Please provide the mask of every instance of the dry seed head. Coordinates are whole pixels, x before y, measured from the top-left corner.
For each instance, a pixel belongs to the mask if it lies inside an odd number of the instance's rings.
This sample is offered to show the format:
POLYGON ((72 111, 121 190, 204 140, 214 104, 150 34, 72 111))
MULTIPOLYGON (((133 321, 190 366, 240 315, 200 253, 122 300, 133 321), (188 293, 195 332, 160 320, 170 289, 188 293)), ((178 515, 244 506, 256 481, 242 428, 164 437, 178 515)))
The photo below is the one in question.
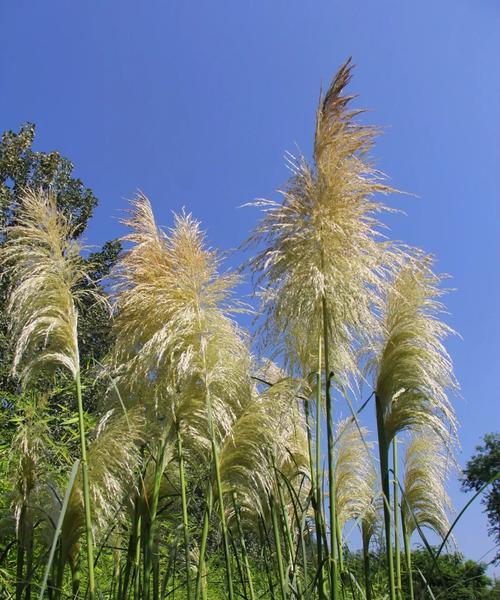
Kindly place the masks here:
POLYGON ((72 228, 67 219, 57 208, 55 195, 50 192, 25 190, 21 197, 15 223, 6 229, 6 240, 0 251, 0 263, 9 279, 10 286, 7 306, 12 334, 15 341, 13 368, 14 373, 19 372, 24 383, 40 368, 57 365, 67 367, 75 378, 79 368, 79 360, 77 336, 77 311, 76 304, 84 292, 78 285, 87 277, 85 266, 80 254, 80 246, 72 238, 72 228))
POLYGON ((457 392, 458 386, 453 374, 452 362, 444 346, 443 339, 454 331, 439 319, 443 309, 439 299, 445 291, 440 287, 442 277, 432 273, 432 257, 418 255, 408 258, 404 267, 400 270, 387 294, 382 316, 383 334, 376 347, 374 357, 368 364, 368 368, 374 371, 376 382, 376 393, 382 404, 387 438, 389 443, 399 431, 424 426, 430 427, 448 443, 455 443, 457 423, 453 409, 448 398, 448 391, 457 392))
POLYGON ((118 369, 120 387, 129 391, 125 401, 142 402, 149 397, 156 413, 167 419, 166 423, 181 422, 183 430, 188 433, 187 444, 192 443, 205 457, 209 442, 206 402, 209 395, 212 406, 216 436, 220 441, 226 434, 249 394, 249 356, 243 336, 229 314, 241 308, 230 300, 232 286, 238 281, 234 274, 219 274, 220 261, 217 253, 206 248, 205 239, 198 222, 189 215, 175 215, 175 227, 165 232, 156 225, 149 201, 141 195, 133 201, 129 218, 124 222, 133 230, 123 241, 132 242, 132 246, 121 258, 116 268, 114 293, 116 316, 114 327, 117 341, 111 359, 112 367, 118 369))
POLYGON ((451 508, 451 502, 445 489, 446 479, 454 462, 443 442, 431 429, 425 428, 417 431, 412 437, 407 447, 404 463, 404 494, 402 500, 403 517, 410 536, 418 525, 430 528, 443 538, 449 529, 448 512, 451 508))
MULTIPOLYGON (((235 422, 231 432, 224 441, 220 454, 220 467, 224 490, 230 495, 236 491, 243 519, 253 520, 258 516, 267 516, 267 506, 268 498, 275 490, 277 471, 282 473, 301 495, 308 495, 308 483, 302 480, 308 475, 308 450, 304 419, 297 406, 296 396, 298 388, 298 382, 291 379, 283 379, 260 394, 256 390, 251 402, 244 413, 235 422)), ((228 518, 232 519, 232 503, 229 498, 227 504, 229 513, 228 518)), ((285 501, 291 500, 285 490, 285 501)))
POLYGON ((314 156, 315 164, 311 167, 303 157, 291 160, 292 176, 282 192, 283 201, 262 200, 255 203, 266 214, 247 242, 259 247, 259 253, 248 262, 260 288, 264 343, 272 344, 285 351, 292 366, 300 365, 304 372, 310 372, 316 366, 318 338, 323 332, 322 302, 324 298, 328 316, 327 325, 332 348, 331 365, 337 376, 343 378, 357 370, 354 346, 362 339, 370 339, 379 329, 372 308, 384 287, 387 276, 399 261, 399 257, 390 244, 382 238, 377 214, 390 209, 373 197, 378 193, 386 194, 394 191, 384 183, 384 178, 367 160, 366 153, 372 146, 376 131, 372 128, 355 122, 354 118, 360 111, 348 108, 352 97, 343 95, 353 66, 348 62, 341 68, 328 91, 321 100, 317 115, 314 156))
POLYGON ((366 512, 368 513, 366 519, 371 515, 371 507, 373 502, 375 473, 373 458, 371 454, 372 442, 367 441, 368 431, 365 427, 358 428, 357 424, 350 419, 345 419, 338 424, 336 435, 335 491, 336 508, 340 526, 343 527, 348 520, 360 518, 366 512))
MULTIPOLYGON (((105 534, 108 526, 113 519, 120 519, 125 516, 128 508, 127 499, 130 500, 140 461, 139 445, 145 434, 145 421, 142 409, 128 410, 127 416, 114 411, 105 414, 97 430, 97 436, 90 446, 88 453, 88 463, 91 503, 95 539, 105 534)), ((63 524, 62 537, 64 553, 69 554, 77 543, 85 528, 82 473, 80 469, 72 491, 63 524)))

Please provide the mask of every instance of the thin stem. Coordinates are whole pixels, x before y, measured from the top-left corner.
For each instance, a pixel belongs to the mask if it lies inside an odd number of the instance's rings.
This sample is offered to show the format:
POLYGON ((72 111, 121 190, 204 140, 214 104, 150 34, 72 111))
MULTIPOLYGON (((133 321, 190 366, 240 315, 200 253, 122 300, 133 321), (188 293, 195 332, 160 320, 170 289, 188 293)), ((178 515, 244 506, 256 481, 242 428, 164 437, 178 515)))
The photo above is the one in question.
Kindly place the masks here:
POLYGON ((207 491, 206 503, 203 520, 202 536, 200 545, 199 560, 196 584, 195 600, 199 600, 204 584, 203 580, 205 576, 205 572, 206 568, 205 563, 205 555, 209 529, 209 523, 213 506, 213 491, 212 482, 209 480, 207 491))
POLYGON ((237 499, 236 493, 233 490, 232 496, 236 519, 239 538, 240 545, 242 554, 243 562, 248 583, 250 595, 251 600, 255 600, 255 592, 254 592, 252 576, 245 542, 241 520, 240 509, 237 499))
POLYGON ((185 551, 186 573, 186 596, 187 600, 190 600, 191 596, 191 574, 190 549, 189 528, 187 507, 186 494, 186 483, 185 479, 182 440, 179 425, 176 429, 177 437, 177 443, 181 492, 182 512, 185 551))
POLYGON ((410 598, 410 600, 414 600, 413 578, 412 575, 412 564, 411 553, 410 538, 407 529, 404 515, 403 513, 401 518, 403 537, 406 563, 408 583, 410 598))
POLYGON ((228 596, 228 600, 233 600, 234 596, 232 575, 231 560, 228 537, 227 526, 224 507, 222 486, 218 453, 214 435, 212 430, 212 452, 214 461, 219 509, 219 513, 221 522, 223 542, 225 560, 226 564, 226 575, 228 596))
POLYGON ((363 535, 363 562, 364 568, 365 588, 365 592, 366 600, 372 600, 371 586, 370 565, 369 540, 367 535, 363 535))
POLYGON ((78 369, 75 379, 78 411, 81 457, 81 462, 83 485, 84 506, 86 531, 87 552, 88 574, 88 586, 89 600, 94 600, 95 595, 94 559, 93 544, 92 525, 90 495, 86 446, 86 441, 82 395, 80 371, 78 369))
POLYGON ((337 600, 338 596, 338 575, 337 552, 336 504, 335 493, 334 466, 334 454, 333 450, 334 446, 333 429, 333 410, 330 384, 331 380, 329 364, 328 314, 326 300, 323 296, 322 303, 323 327, 324 359, 325 383, 326 409, 327 431, 328 463, 329 505, 330 533, 330 599, 337 600))
POLYGON ((298 599, 302 598, 302 587, 300 582, 297 578, 297 574, 295 566, 295 556, 294 545, 287 511, 282 488, 279 479, 279 474, 274 466, 276 478, 281 511, 281 515, 285 538, 285 544, 287 551, 290 566, 289 571, 292 576, 292 588, 296 585, 297 590, 296 595, 298 599))
POLYGON ((381 481, 382 486, 385 532, 386 551, 390 600, 396 600, 393 558, 391 528, 391 516, 390 497, 388 447, 380 398, 376 394, 376 409, 379 452, 380 459, 381 481))
POLYGON ((277 517, 274 497, 270 496, 270 505, 273 529, 276 556, 277 560, 280 585, 282 600, 287 600, 287 588, 284 570, 280 536, 279 531, 279 526, 277 517))
POLYGON ((140 597, 140 566, 141 544, 142 518, 141 514, 139 512, 138 518, 136 522, 135 543, 134 568, 134 598, 137 599, 140 597))
POLYGON ((315 493, 315 516, 318 574, 318 592, 319 600, 324 599, 323 566, 323 559, 322 536, 323 525, 322 521, 323 511, 321 475, 321 425, 322 413, 321 409, 322 401, 321 379, 322 365, 322 343, 321 336, 318 337, 318 364, 317 377, 316 400, 316 457, 315 461, 316 467, 316 471, 315 482, 316 486, 315 493))
POLYGON ((393 486, 393 491, 394 497, 393 502, 394 524, 395 563, 396 575, 396 593, 400 599, 402 595, 401 566, 400 533, 400 518, 399 497, 398 474, 398 459, 397 436, 395 436, 392 443, 393 449, 393 473, 394 477, 393 486))
POLYGON ((336 518, 337 540, 337 547, 340 573, 343 573, 344 569, 343 556, 343 552, 342 543, 343 545, 342 536, 342 530, 341 530, 338 518, 336 518))
POLYGON ((261 518, 259 521, 259 532, 260 544, 262 551, 262 556, 268 582, 268 586, 271 600, 275 600, 274 586, 273 582, 270 568, 271 560, 267 555, 266 548, 270 549, 270 545, 269 540, 263 519, 261 518))
POLYGON ((134 512, 131 527, 131 532, 129 538, 129 542, 125 566, 122 585, 119 596, 120 600, 125 600, 128 595, 128 588, 130 579, 130 575, 133 562, 134 561, 135 539, 137 528, 137 521, 139 517, 140 506, 139 508, 140 497, 138 493, 134 503, 134 512))
POLYGON ((16 600, 21 600, 25 585, 23 574, 24 574, 25 540, 25 528, 26 506, 23 502, 20 513, 18 528, 17 544, 16 575, 16 600))
POLYGON ((154 545, 154 537, 159 498, 162 477, 165 467, 165 462, 168 434, 168 429, 165 428, 161 439, 155 467, 153 491, 150 505, 149 516, 149 521, 144 550, 144 585, 143 594, 144 600, 149 600, 150 579, 152 564, 152 557, 154 545))

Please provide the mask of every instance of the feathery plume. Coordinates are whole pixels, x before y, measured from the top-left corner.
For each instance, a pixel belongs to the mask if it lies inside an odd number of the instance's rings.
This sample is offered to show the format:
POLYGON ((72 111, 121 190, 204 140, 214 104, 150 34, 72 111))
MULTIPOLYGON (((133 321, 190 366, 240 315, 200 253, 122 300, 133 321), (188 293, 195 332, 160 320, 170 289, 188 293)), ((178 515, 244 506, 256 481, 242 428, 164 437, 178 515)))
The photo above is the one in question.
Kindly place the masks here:
MULTIPOLYGON (((127 416, 110 411, 103 416, 96 432, 96 438, 90 446, 88 452, 88 466, 90 495, 92 502, 92 518, 94 539, 105 533, 110 523, 116 519, 123 519, 127 513, 129 494, 135 482, 140 461, 139 445, 145 434, 145 421, 143 411, 138 409, 128 411, 127 416)), ((72 552, 85 528, 83 479, 80 473, 75 482, 63 523, 62 536, 64 553, 67 558, 72 552)))
POLYGON ((446 535, 449 528, 448 512, 452 506, 445 487, 448 474, 454 462, 442 440, 430 428, 424 428, 415 432, 407 446, 404 462, 404 494, 402 500, 402 512, 409 537, 418 526, 424 526, 431 529, 442 538, 446 535))
MULTIPOLYGON (((281 472, 297 490, 302 480, 301 475, 308 475, 309 460, 304 419, 297 406, 296 397, 298 389, 298 383, 292 379, 282 379, 261 393, 255 391, 252 401, 247 407, 246 411, 238 418, 221 448, 220 459, 221 477, 225 493, 230 495, 236 491, 243 519, 252 520, 259 516, 268 517, 268 499, 275 487, 277 472, 281 472)), ((301 494, 308 495, 307 483, 301 487, 301 494)), ((234 517, 232 508, 228 508, 230 518, 234 517)))
POLYGON ((358 338, 367 339, 378 329, 371 307, 385 285, 386 274, 397 261, 389 243, 381 238, 380 227, 376 214, 390 210, 373 196, 377 193, 386 194, 393 191, 384 181, 384 176, 372 167, 366 156, 375 139, 376 129, 357 123, 353 118, 362 111, 349 108, 352 96, 344 95, 344 89, 350 80, 352 65, 349 60, 339 71, 321 102, 317 112, 314 152, 314 165, 309 165, 304 157, 290 160, 292 175, 282 193, 283 201, 259 200, 253 204, 263 209, 266 214, 247 242, 261 248, 257 255, 249 261, 249 267, 256 276, 256 283, 263 288, 259 293, 264 321, 262 327, 265 343, 271 343, 283 350, 292 365, 300 364, 308 373, 316 368, 318 337, 322 335, 324 314, 332 349, 329 363, 338 377, 358 372, 353 347, 358 338))
POLYGON ((357 424, 350 419, 345 419, 338 424, 336 437, 335 494, 338 521, 341 529, 348 520, 361 518, 366 512, 370 512, 370 508, 373 502, 374 490, 374 470, 373 459, 369 452, 374 443, 365 441, 368 435, 368 430, 364 427, 358 428, 357 424))
POLYGON ((0 263, 9 279, 9 296, 7 305, 12 336, 15 341, 13 368, 14 373, 19 372, 24 383, 31 378, 39 368, 57 365, 66 367, 75 378, 79 370, 79 358, 77 336, 77 302, 85 292, 79 285, 87 276, 85 266, 80 254, 81 247, 72 237, 72 227, 64 215, 57 210, 55 195, 50 192, 27 190, 22 195, 15 223, 6 229, 6 240, 0 251, 0 263))
POLYGON ((208 429, 204 390, 210 390, 216 434, 220 441, 230 429, 231 424, 242 409, 248 385, 249 356, 241 332, 229 314, 242 308, 230 300, 231 289, 239 280, 233 273, 219 274, 220 260, 216 252, 206 248, 203 234, 198 223, 189 215, 176 215, 174 228, 165 233, 156 225, 150 204, 145 196, 141 195, 133 201, 130 216, 125 222, 133 231, 122 239, 134 244, 122 257, 116 268, 114 292, 116 316, 114 326, 117 341, 112 358, 113 367, 118 368, 118 382, 132 390, 131 398, 142 402, 145 395, 153 401, 154 410, 171 420, 184 421, 183 426, 191 434, 186 438, 198 444, 201 456, 209 445, 208 429))
POLYGON ((458 385, 453 374, 452 362, 443 344, 444 338, 455 332, 438 318, 443 311, 443 307, 439 300, 445 291, 440 286, 442 277, 432 272, 432 257, 418 255, 409 259, 397 275, 387 294, 385 305, 382 311, 383 334, 376 347, 374 358, 368 364, 368 369, 372 369, 375 375, 377 396, 380 400, 388 444, 401 431, 417 427, 428 426, 444 439, 453 442, 456 438, 456 418, 448 397, 448 391, 457 391, 458 385))

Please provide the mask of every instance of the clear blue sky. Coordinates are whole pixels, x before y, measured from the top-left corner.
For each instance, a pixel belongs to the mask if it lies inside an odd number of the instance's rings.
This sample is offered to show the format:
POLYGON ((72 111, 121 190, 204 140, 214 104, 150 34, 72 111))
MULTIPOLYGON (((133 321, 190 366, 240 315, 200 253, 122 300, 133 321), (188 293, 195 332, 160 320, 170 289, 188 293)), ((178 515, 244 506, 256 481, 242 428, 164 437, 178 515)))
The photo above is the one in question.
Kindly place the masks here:
MULTIPOLYGON (((498 377, 500 362, 499 277, 499 190, 500 6, 497 0, 387 0, 355 2, 287 0, 189 1, 173 0, 84 2, 4 0, 0 8, 0 129, 16 129, 27 119, 37 124, 37 149, 57 149, 74 161, 77 173, 101 200, 87 236, 92 243, 100 243, 123 232, 115 216, 138 188, 150 196, 160 222, 170 225, 171 211, 186 206, 205 224, 212 244, 226 250, 239 244, 257 218, 256 211, 235 208, 256 197, 270 197, 287 176, 283 158, 285 150, 311 152, 314 115, 320 84, 326 85, 340 64, 351 54, 357 66, 351 89, 360 95, 358 104, 372 109, 368 119, 386 128, 374 152, 379 167, 390 175, 394 187, 417 194, 420 198, 394 197, 390 203, 407 211, 407 217, 390 218, 393 236, 437 254, 439 270, 451 273, 456 291, 448 297, 449 321, 464 337, 449 344, 464 397, 455 404, 462 426, 462 464, 485 432, 500 428, 498 377)), ((478 505, 467 514, 456 534, 464 554, 479 559, 493 544, 486 537, 486 521, 478 505)), ((454 483, 450 490, 457 507, 467 499, 454 483)))

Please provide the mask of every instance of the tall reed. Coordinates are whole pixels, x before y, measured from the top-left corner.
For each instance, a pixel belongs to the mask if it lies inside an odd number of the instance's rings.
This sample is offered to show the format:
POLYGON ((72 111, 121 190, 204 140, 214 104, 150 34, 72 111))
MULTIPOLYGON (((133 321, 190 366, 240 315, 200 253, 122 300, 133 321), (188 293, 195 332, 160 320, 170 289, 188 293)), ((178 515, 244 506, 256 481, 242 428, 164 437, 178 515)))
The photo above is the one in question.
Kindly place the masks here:
POLYGON ((248 352, 240 331, 229 315, 242 307, 230 301, 231 289, 238 279, 234 274, 218 274, 220 260, 216 253, 207 249, 199 224, 188 215, 176 216, 175 227, 167 233, 156 225, 149 201, 142 195, 133 201, 130 216, 125 222, 133 231, 123 239, 133 244, 119 262, 115 271, 115 293, 116 315, 114 327, 117 341, 109 363, 118 373, 118 386, 127 391, 129 397, 149 398, 150 419, 161 423, 166 435, 175 438, 175 422, 183 422, 190 434, 183 443, 187 455, 205 456, 209 451, 223 540, 229 598, 233 596, 232 569, 224 506, 224 496, 220 481, 219 446, 234 420, 241 412, 250 392, 248 352))
POLYGON ((383 334, 377 342, 367 368, 373 370, 375 377, 376 407, 382 489, 384 497, 384 517, 391 600, 395 599, 395 585, 392 548, 389 459, 390 444, 398 433, 424 426, 429 428, 452 445, 456 437, 456 420, 447 393, 457 389, 451 362, 442 340, 453 331, 439 319, 443 307, 438 299, 444 292, 440 287, 442 278, 432 272, 432 258, 416 252, 409 256, 389 288, 384 303, 381 307, 383 334))
POLYGON ((330 597, 338 598, 337 546, 335 520, 335 493, 333 465, 333 401, 330 387, 333 372, 337 380, 346 383, 350 375, 358 373, 355 348, 360 340, 370 340, 378 330, 378 323, 372 308, 385 286, 386 276, 398 262, 389 242, 380 238, 379 224, 374 215, 388 209, 372 197, 377 193, 385 194, 393 191, 366 158, 377 132, 374 128, 359 124, 354 118, 362 111, 349 107, 353 97, 343 93, 351 77, 352 65, 348 60, 339 70, 327 92, 321 98, 317 113, 312 166, 302 157, 288 159, 292 175, 282 192, 283 201, 261 200, 254 203, 266 213, 247 243, 258 246, 257 255, 248 262, 261 290, 262 333, 266 341, 273 345, 277 353, 283 353, 292 369, 298 365, 307 373, 317 370, 318 339, 322 340, 327 432, 330 535, 329 563, 330 597))
POLYGON ((9 299, 7 305, 14 345, 13 372, 19 374, 25 387, 34 379, 39 371, 59 367, 67 369, 73 377, 77 401, 86 532, 87 559, 89 580, 89 597, 93 600, 95 591, 91 504, 90 499, 84 412, 83 408, 77 326, 78 322, 77 305, 85 293, 94 295, 97 302, 101 299, 97 294, 82 287, 81 282, 88 278, 85 264, 80 255, 80 245, 72 239, 73 229, 69 221, 57 207, 56 197, 50 192, 25 190, 20 199, 14 224, 7 229, 5 242, 0 251, 0 261, 10 279, 9 299))

